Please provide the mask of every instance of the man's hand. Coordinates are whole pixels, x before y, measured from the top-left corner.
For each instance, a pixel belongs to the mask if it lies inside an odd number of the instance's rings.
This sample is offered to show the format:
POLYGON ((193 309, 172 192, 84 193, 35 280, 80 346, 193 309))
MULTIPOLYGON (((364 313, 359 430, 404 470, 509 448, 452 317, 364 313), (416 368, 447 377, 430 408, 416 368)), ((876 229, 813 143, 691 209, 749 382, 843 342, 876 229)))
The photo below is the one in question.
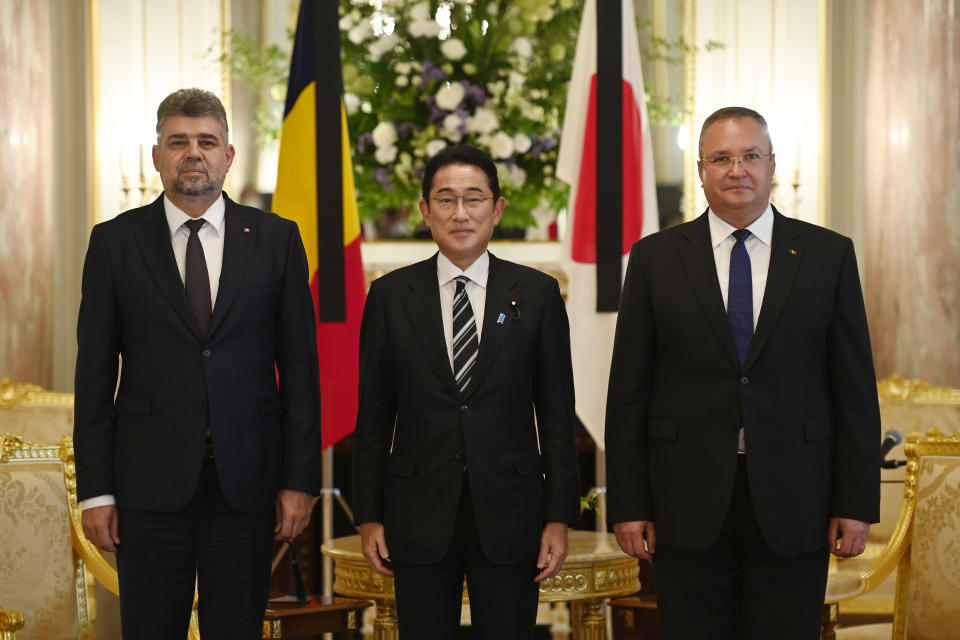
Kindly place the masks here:
POLYGON ((870 523, 851 519, 834 517, 830 519, 828 531, 828 548, 836 557, 847 558, 858 556, 864 552, 870 528, 870 523))
POLYGON ((653 521, 627 521, 613 524, 613 528, 618 544, 623 551, 631 556, 649 561, 654 553, 656 541, 655 525, 653 521))
POLYGON ((557 575, 568 553, 568 528, 566 523, 556 522, 548 522, 545 526, 541 538, 541 545, 537 563, 537 567, 541 570, 534 579, 537 583, 557 575))
POLYGON ((288 489, 280 489, 276 501, 276 517, 275 536, 278 541, 290 541, 297 537, 309 524, 313 508, 314 498, 309 494, 301 491, 288 489))
POLYGON ((387 576, 393 576, 394 572, 387 565, 390 558, 386 544, 383 524, 379 522, 367 522, 359 525, 361 539, 362 553, 367 562, 376 573, 387 576))
POLYGON ((82 511, 81 520, 83 531, 86 538, 96 546, 104 551, 117 552, 116 546, 120 543, 118 532, 118 511, 115 504, 89 508, 82 511))

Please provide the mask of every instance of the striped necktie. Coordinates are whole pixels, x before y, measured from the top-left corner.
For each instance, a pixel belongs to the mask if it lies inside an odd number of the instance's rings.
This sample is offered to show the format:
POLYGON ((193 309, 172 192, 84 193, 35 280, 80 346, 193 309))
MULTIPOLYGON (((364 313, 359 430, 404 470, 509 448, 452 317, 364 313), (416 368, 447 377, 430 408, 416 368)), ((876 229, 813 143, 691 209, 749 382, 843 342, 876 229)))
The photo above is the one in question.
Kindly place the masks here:
POLYGON ((471 380, 471 370, 476 362, 478 350, 478 341, 476 325, 472 308, 465 286, 468 279, 464 276, 457 276, 456 281, 456 288, 453 303, 453 371, 458 389, 461 393, 465 391, 471 380))

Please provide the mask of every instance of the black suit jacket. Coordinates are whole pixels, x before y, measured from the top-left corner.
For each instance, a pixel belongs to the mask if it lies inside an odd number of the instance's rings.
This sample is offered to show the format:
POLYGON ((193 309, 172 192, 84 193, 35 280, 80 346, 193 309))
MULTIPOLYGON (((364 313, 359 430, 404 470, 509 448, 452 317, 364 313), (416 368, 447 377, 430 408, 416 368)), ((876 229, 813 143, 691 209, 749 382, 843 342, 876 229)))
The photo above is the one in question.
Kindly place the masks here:
POLYGON ((846 517, 875 523, 879 516, 879 411, 867 324, 852 241, 831 231, 774 212, 771 256, 762 307, 745 364, 741 369, 723 304, 711 243, 707 215, 639 240, 632 249, 621 301, 608 396, 606 427, 609 521, 655 520, 658 542, 691 550, 707 549, 719 536, 732 493, 737 462, 738 429, 744 426, 750 491, 758 522, 770 548, 784 556, 823 547, 829 517, 846 517))
POLYGON ((313 301, 309 290, 306 258, 296 223, 226 199, 224 252, 219 288, 207 337, 201 336, 175 261, 161 195, 156 201, 93 227, 84 267, 79 322, 74 435, 79 499, 114 493, 119 506, 141 510, 176 511, 187 505, 196 487, 203 458, 207 424, 212 430, 217 468, 224 493, 231 507, 242 510, 271 506, 279 487, 316 492, 320 485, 319 389, 313 301), (123 360, 117 388, 118 356, 123 360))
POLYGON ((466 465, 480 541, 487 556, 497 563, 519 562, 536 556, 545 521, 573 522, 579 518, 579 480, 574 441, 574 400, 567 314, 556 280, 538 271, 491 256, 481 340, 471 383, 463 395, 457 390, 445 346, 435 257, 390 273, 372 283, 365 305, 361 333, 359 398, 354 465, 354 514, 356 522, 383 522, 391 559, 411 563, 430 563, 440 560, 452 538, 466 465))

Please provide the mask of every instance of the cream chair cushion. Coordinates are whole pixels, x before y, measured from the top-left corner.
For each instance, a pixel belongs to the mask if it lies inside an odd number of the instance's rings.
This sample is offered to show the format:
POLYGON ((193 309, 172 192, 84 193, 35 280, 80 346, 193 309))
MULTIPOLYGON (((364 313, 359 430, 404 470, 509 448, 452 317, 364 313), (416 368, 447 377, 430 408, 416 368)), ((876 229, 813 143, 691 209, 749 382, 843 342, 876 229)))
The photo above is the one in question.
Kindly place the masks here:
MULTIPOLYGON (((0 461, 0 555, 0 602, 6 608, 23 612, 25 619, 23 630, 18 633, 18 640, 46 640, 81 637, 77 590, 78 577, 70 542, 70 523, 63 465, 58 459, 27 459, 0 461)), ((79 578, 84 585, 82 573, 79 578)))
POLYGON ((73 427, 73 394, 53 392, 32 384, 14 382, 9 379, 0 379, 0 433, 9 433, 19 435, 25 442, 56 443, 65 435, 72 435, 73 427))

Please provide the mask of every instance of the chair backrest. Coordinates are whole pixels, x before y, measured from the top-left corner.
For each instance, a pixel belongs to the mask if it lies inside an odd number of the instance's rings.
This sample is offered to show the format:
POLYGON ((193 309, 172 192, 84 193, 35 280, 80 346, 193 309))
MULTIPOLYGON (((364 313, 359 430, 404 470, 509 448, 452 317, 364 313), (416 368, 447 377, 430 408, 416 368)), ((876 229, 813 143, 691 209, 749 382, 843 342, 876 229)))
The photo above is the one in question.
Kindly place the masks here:
POLYGON ((904 516, 912 512, 909 552, 903 553, 900 560, 894 616, 894 638, 910 638, 914 640, 960 638, 960 434, 945 436, 934 430, 925 437, 915 434, 908 438, 906 452, 908 461, 904 496, 904 516))
POLYGON ((82 535, 79 508, 77 504, 72 442, 67 436, 54 445, 30 444, 15 436, 0 433, 0 541, 0 601, 4 608, 24 613, 24 625, 17 637, 21 640, 45 640, 51 638, 92 638, 92 605, 89 594, 94 576, 116 594, 117 588, 116 574, 103 557, 82 535))
POLYGON ((57 443, 64 435, 72 435, 73 427, 73 394, 49 391, 33 384, 13 382, 9 379, 0 379, 0 433, 13 433, 30 442, 57 443))

